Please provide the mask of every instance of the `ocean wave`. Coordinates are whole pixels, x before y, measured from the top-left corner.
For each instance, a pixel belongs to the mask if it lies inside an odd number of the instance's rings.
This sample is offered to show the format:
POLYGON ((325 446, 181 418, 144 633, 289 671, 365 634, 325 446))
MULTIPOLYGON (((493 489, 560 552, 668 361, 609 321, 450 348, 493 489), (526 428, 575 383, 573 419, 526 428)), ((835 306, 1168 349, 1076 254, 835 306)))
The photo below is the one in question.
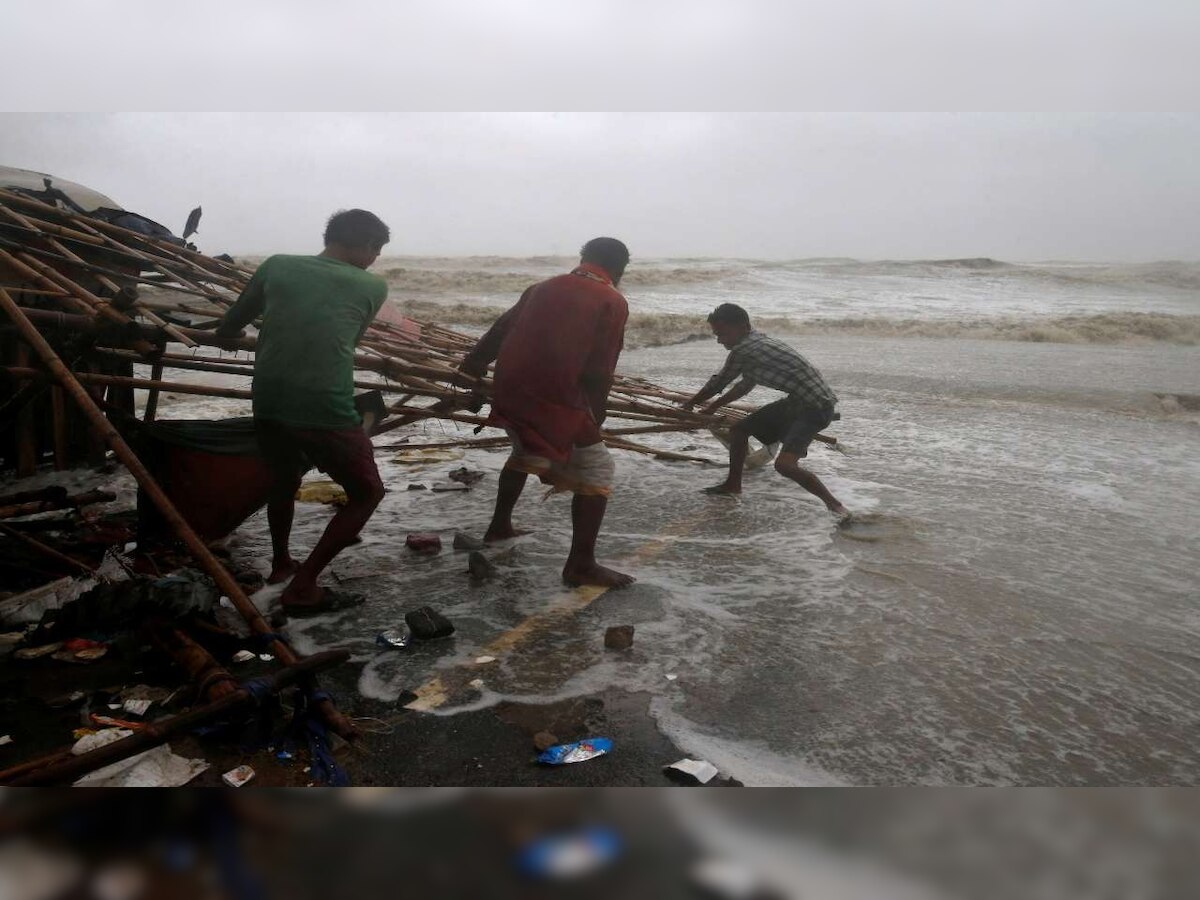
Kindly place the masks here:
MULTIPOLYGON (((1079 344, 1134 344, 1163 343, 1190 346, 1200 345, 1200 316, 1118 312, 1079 316, 940 320, 881 318, 794 319, 776 316, 755 316, 755 326, 764 331, 798 334, 841 334, 854 336, 989 340, 1079 344)), ((711 338, 705 315, 631 313, 625 343, 630 348, 661 346, 711 338)), ((505 309, 475 304, 408 300, 398 304, 403 312, 415 318, 450 325, 489 326, 505 309)))
MULTIPOLYGON (((387 280, 390 290, 428 294, 455 294, 470 293, 519 295, 525 288, 549 276, 552 272, 509 270, 493 270, 481 267, 461 268, 440 268, 412 266, 391 266, 375 270, 387 280)), ((736 267, 690 267, 676 266, 630 269, 622 283, 622 287, 641 288, 706 283, 736 277, 743 272, 736 267)))

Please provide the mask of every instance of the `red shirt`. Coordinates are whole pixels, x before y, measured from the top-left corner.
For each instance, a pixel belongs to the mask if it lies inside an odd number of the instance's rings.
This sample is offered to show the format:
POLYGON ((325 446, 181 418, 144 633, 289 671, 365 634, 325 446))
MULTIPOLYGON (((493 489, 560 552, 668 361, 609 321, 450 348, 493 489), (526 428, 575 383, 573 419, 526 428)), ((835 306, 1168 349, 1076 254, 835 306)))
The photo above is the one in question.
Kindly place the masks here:
POLYGON ((628 305, 603 268, 583 263, 571 272, 534 285, 525 291, 518 303, 497 321, 468 357, 481 364, 496 358, 492 409, 488 423, 515 430, 526 452, 565 462, 573 445, 591 445, 601 439, 595 411, 602 417, 615 367, 622 348, 628 305))

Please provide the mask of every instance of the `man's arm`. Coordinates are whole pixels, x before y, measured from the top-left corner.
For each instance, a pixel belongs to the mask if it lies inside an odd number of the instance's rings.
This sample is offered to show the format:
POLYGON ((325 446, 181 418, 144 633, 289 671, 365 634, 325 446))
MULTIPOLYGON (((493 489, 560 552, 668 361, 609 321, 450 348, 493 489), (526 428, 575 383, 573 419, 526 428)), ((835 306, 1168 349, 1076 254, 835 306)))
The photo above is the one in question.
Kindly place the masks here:
POLYGON ((748 378, 743 378, 735 387, 702 410, 703 414, 710 415, 723 406, 735 401, 749 394, 754 388, 756 384, 748 378))
POLYGON ((698 404, 716 395, 726 386, 734 380, 741 372, 740 362, 734 353, 730 352, 721 370, 711 377, 695 395, 683 404, 683 408, 689 410, 698 404))
POLYGON ((263 313, 265 306, 265 261, 255 272, 235 303, 225 314, 216 329, 215 334, 218 338, 235 338, 240 336, 243 329, 263 313))
POLYGON ((524 303, 534 289, 531 285, 523 294, 515 305, 499 317, 466 356, 459 367, 459 371, 472 378, 482 378, 486 373, 488 365, 495 361, 499 354, 500 348, 524 303))

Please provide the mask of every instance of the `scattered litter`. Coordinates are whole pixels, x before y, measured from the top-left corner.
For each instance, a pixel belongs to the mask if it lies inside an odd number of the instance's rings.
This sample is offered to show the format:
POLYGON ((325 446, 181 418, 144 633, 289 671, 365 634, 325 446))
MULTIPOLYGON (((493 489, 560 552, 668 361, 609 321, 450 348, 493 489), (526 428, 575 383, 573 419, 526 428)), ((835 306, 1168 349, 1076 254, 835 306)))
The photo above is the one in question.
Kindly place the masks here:
POLYGON ((718 769, 707 761, 685 758, 663 768, 669 776, 697 783, 702 785, 707 783, 718 774, 718 769))
POLYGON ((348 498, 343 488, 334 481, 315 481, 302 484, 296 493, 295 498, 298 502, 304 502, 328 504, 343 506, 348 502, 348 498))
POLYGON ((230 609, 234 609, 236 608, 230 598, 226 596, 221 596, 218 601, 219 605, 223 608, 230 609))
POLYGON ((470 470, 465 467, 461 467, 450 472, 449 477, 452 482, 457 482, 466 485, 472 485, 478 482, 484 478, 485 473, 477 471, 470 470))
POLYGON ((442 548, 440 535, 434 533, 409 533, 406 538, 406 547, 418 553, 428 555, 439 554, 442 548))
POLYGON ((446 492, 465 491, 469 490, 469 486, 459 482, 435 482, 432 486, 432 492, 446 492))
POLYGON ((496 657, 492 656, 485 655, 474 658, 475 664, 480 665, 491 663, 496 661, 496 657))
POLYGON ((400 649, 407 647, 411 643, 412 637, 412 632, 407 625, 403 625, 398 628, 386 630, 377 635, 376 640, 376 644, 385 647, 400 649))
POLYGON ((281 761, 289 761, 294 759, 294 754, 290 751, 285 749, 281 749, 275 752, 275 758, 281 761))
POLYGON ((150 699, 131 699, 124 702, 123 707, 125 711, 135 716, 144 717, 146 713, 155 701, 150 699))
POLYGON ((454 627, 451 622, 430 606, 425 606, 405 614, 405 621, 412 631, 413 636, 421 640, 428 640, 446 637, 454 633, 454 627))
POLYGON ((674 673, 670 673, 665 676, 667 680, 671 681, 675 681, 678 677, 678 675, 674 673))
POLYGON ((108 703, 107 706, 110 710, 120 710, 123 708, 122 704, 113 702, 115 703, 108 703))
POLYGON ((547 750, 558 743, 558 737, 549 731, 540 731, 533 736, 533 742, 536 749, 540 752, 547 750))
POLYGON ((243 786, 254 778, 256 773, 253 768, 248 765, 241 765, 221 775, 223 781, 230 787, 239 787, 243 786))
POLYGON ((18 650, 13 654, 16 659, 21 660, 32 660, 47 656, 56 652, 62 647, 62 642, 56 642, 36 647, 23 648, 18 650))
POLYGON ((464 451, 452 449, 414 449, 402 451, 392 458, 394 462, 404 464, 416 464, 452 461, 460 459, 464 456, 464 451))
POLYGON ((630 648, 633 644, 634 632, 634 626, 630 625, 608 627, 605 634, 604 642, 605 648, 616 650, 625 650, 630 648))
POLYGON ((481 679, 477 678, 470 681, 468 685, 477 689, 483 689, 485 682, 481 679))
POLYGON ((496 567, 493 564, 484 554, 478 551, 472 551, 468 558, 468 571, 473 579, 481 581, 493 578, 497 573, 496 567))
POLYGON ((138 723, 103 715, 93 713, 87 718, 94 724, 109 727, 125 729, 136 731, 144 730, 147 726, 145 723, 138 723))
POLYGON ((267 653, 263 653, 258 655, 258 659, 263 662, 268 662, 273 661, 275 657, 271 654, 267 653))
POLYGON ((594 872, 608 865, 618 858, 622 849, 621 837, 612 829, 604 826, 590 826, 580 830, 538 837, 526 844, 517 854, 516 863, 518 870, 527 877, 550 880, 563 880, 577 878, 594 872))
POLYGON ((64 649, 53 654, 51 658, 57 661, 85 664, 93 662, 107 655, 107 648, 103 646, 89 647, 77 650, 71 650, 64 645, 64 649))
POLYGON ((485 545, 483 540, 462 532, 456 532, 453 541, 453 549, 458 550, 475 551, 482 550, 485 545))
POLYGON ((609 753, 613 745, 611 739, 598 737, 572 743, 556 745, 544 750, 537 758, 538 762, 550 765, 559 765, 575 763, 592 759, 609 753))
POLYGON ((11 735, 7 734, 0 736, 0 746, 8 745, 14 743, 11 735))
POLYGON ((413 482, 408 484, 407 490, 412 491, 419 491, 428 490, 428 486, 422 483, 413 482))
POLYGON ((190 759, 174 754, 167 745, 161 745, 145 752, 109 765, 81 777, 73 783, 78 787, 175 787, 184 785, 209 768, 209 763, 200 759, 190 759))
POLYGON ((714 858, 702 861, 694 866, 690 873, 691 881, 707 895, 722 900, 757 900, 757 898, 773 898, 777 896, 773 891, 769 891, 755 874, 744 865, 730 860, 714 858))
POLYGON ((72 754, 78 756, 127 737, 133 734, 132 730, 117 728, 108 728, 97 731, 86 729, 80 729, 76 732, 85 732, 82 736, 78 737, 71 749, 72 754))
POLYGON ((244 663, 252 660, 256 658, 256 654, 247 650, 240 650, 235 653, 232 658, 235 663, 244 663))
POLYGON ((13 645, 20 642, 24 637, 24 631, 15 631, 0 634, 0 646, 13 645))

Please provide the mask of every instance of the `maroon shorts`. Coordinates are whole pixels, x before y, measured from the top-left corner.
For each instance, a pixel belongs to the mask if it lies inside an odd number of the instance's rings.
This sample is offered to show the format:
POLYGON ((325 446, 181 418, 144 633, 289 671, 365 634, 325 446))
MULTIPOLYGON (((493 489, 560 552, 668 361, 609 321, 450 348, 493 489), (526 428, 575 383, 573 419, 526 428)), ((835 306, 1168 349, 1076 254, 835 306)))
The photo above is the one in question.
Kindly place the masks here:
POLYGON ((277 481, 284 478, 296 484, 307 470, 314 466, 327 474, 343 488, 350 500, 365 499, 382 491, 383 487, 374 458, 373 445, 362 427, 343 429, 300 429, 261 419, 255 419, 256 438, 262 457, 275 475, 277 481))

